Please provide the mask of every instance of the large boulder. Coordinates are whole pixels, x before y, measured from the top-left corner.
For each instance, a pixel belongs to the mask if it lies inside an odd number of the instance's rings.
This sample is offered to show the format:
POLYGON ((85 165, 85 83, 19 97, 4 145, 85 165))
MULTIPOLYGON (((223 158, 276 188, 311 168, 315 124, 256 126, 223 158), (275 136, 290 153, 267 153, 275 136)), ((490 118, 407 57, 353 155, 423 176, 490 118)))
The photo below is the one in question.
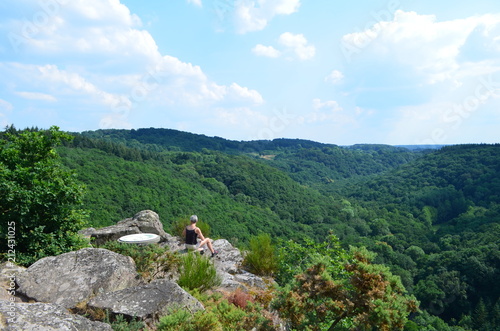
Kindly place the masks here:
POLYGON ((28 301, 28 300, 19 294, 16 290, 16 283, 15 281, 19 274, 25 271, 27 269, 24 267, 18 266, 10 262, 5 262, 0 265, 0 300, 15 301, 17 302, 28 301))
POLYGON ((112 331, 112 327, 108 324, 90 320, 82 316, 69 313, 67 309, 59 305, 48 303, 21 303, 9 301, 0 301, 0 329, 7 331, 17 331, 21 330, 26 331, 65 331, 69 330, 82 331, 112 331))
POLYGON ((18 292, 36 301, 56 303, 68 308, 73 308, 80 302, 86 301, 97 294, 119 290, 139 284, 139 279, 133 259, 105 249, 93 248, 86 248, 52 257, 46 257, 36 262, 16 278, 18 286, 18 292))
POLYGON ((134 217, 125 219, 120 221, 114 225, 98 229, 90 228, 80 231, 81 234, 92 239, 96 245, 101 245, 108 241, 113 241, 117 240, 121 237, 126 235, 144 233, 151 233, 159 235, 161 238, 161 242, 166 242, 172 237, 164 231, 163 226, 156 212, 149 210, 145 210, 137 213, 134 217))
POLYGON ((149 324, 153 324, 157 322, 160 317, 168 313, 168 308, 188 308, 189 311, 194 312, 204 309, 203 305, 196 299, 174 282, 164 279, 159 279, 147 284, 109 293, 104 293, 92 299, 88 302, 88 307, 103 309, 107 310, 114 314, 121 314, 126 316, 139 318, 149 324))
POLYGON ((222 279, 221 287, 229 290, 233 290, 237 288, 244 288, 257 287, 263 289, 267 288, 267 285, 263 278, 250 273, 244 270, 241 265, 244 259, 240 250, 231 245, 226 239, 219 239, 212 242, 214 249, 219 252, 213 260, 218 273, 222 279))

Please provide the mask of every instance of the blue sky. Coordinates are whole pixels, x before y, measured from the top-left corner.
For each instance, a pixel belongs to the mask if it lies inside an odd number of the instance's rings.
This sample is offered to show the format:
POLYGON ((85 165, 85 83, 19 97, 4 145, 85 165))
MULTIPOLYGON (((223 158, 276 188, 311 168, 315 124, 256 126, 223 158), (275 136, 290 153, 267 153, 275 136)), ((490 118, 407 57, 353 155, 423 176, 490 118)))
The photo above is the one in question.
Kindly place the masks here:
POLYGON ((168 128, 236 140, 298 138, 342 145, 359 143, 414 144, 498 143, 500 123, 500 5, 497 0, 455 1, 405 0, 361 0, 352 2, 289 0, 169 0, 157 1, 117 0, 5 0, 0 3, 0 123, 2 127, 13 124, 18 128, 35 126, 45 128, 55 125, 66 131, 80 131, 110 128, 168 128))

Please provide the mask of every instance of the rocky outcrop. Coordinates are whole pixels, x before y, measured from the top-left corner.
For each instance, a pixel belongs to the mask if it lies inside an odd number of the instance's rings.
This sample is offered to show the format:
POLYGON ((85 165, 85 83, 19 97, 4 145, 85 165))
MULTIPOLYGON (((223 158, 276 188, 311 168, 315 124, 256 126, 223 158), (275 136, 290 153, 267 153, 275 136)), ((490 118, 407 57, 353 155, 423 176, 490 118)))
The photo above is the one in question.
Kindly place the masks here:
POLYGON ((50 303, 22 303, 0 300, 0 329, 7 331, 31 330, 42 331, 65 331, 69 330, 82 331, 112 331, 111 325, 104 323, 90 320, 82 316, 69 313, 67 309, 59 305, 50 303))
POLYGON ((204 309, 203 305, 196 299, 180 287, 177 283, 164 279, 160 279, 144 285, 129 288, 109 293, 102 294, 90 300, 87 305, 91 308, 98 308, 107 310, 114 314, 120 314, 125 315, 131 318, 137 317, 151 325, 157 322, 160 317, 168 313, 168 308, 187 308, 189 311, 194 312, 204 309))
POLYGON ((28 301, 25 297, 19 294, 16 290, 17 287, 15 282, 18 275, 26 270, 26 268, 18 266, 10 262, 5 262, 0 265, 0 300, 12 301, 19 302, 28 301))
POLYGON ((49 302, 59 304, 67 308, 73 308, 80 302, 88 300, 97 294, 115 291, 139 284, 139 278, 135 266, 135 262, 129 257, 121 255, 105 249, 91 248, 86 248, 78 251, 71 252, 52 257, 43 258, 32 265, 24 272, 18 275, 16 281, 19 287, 18 292, 38 302, 49 302))
MULTIPOLYGON (((18 286, 15 298, 7 296, 4 300, 0 296, 0 329, 13 330, 110 330, 109 326, 103 323, 92 322, 81 316, 70 314, 67 309, 71 309, 75 312, 81 311, 82 306, 97 310, 105 310, 114 315, 124 315, 130 318, 139 318, 152 327, 162 315, 168 314, 170 308, 186 307, 189 311, 194 312, 204 309, 203 305, 173 281, 166 279, 157 279, 147 284, 140 280, 135 267, 135 262, 130 258, 105 249, 95 248, 88 248, 41 259, 25 270, 16 270, 15 281, 18 286), (16 323, 22 324, 6 324, 6 313, 13 312, 19 317, 16 323), (37 303, 19 303, 19 298, 37 301, 37 303)), ((116 240, 125 235, 139 233, 153 233, 159 235, 163 240, 159 245, 181 253, 185 252, 181 238, 171 236, 164 231, 158 216, 155 212, 147 210, 138 213, 133 217, 119 222, 113 226, 97 230, 88 229, 81 232, 93 238, 97 244, 112 240, 116 240)), ((256 287, 263 289, 267 287, 265 280, 242 269, 243 256, 239 249, 235 248, 227 240, 222 239, 213 241, 213 246, 219 252, 212 260, 223 283, 217 290, 230 291, 240 288, 247 290, 256 287)))
POLYGON ((108 241, 113 241, 117 240, 121 237, 126 235, 144 233, 151 233, 159 235, 161 238, 161 242, 166 242, 172 237, 164 231, 158 215, 156 212, 149 210, 145 210, 134 215, 134 217, 125 219, 120 221, 114 225, 98 229, 90 228, 80 231, 81 234, 92 239, 92 244, 101 245, 108 241))
MULTIPOLYGON (((242 268, 242 263, 244 258, 240 250, 231 245, 226 239, 219 239, 212 242, 213 248, 219 252, 214 259, 213 257, 213 262, 222 281, 220 288, 227 290, 234 290, 237 288, 247 289, 250 287, 256 287, 264 289, 268 286, 263 278, 250 273, 246 271, 242 268)), ((184 253, 185 248, 180 237, 172 237, 167 244, 170 250, 184 253)), ((207 249, 205 254, 211 254, 207 249)))
POLYGON ((213 245, 214 249, 218 251, 218 255, 214 259, 214 264, 218 272, 222 279, 221 287, 229 290, 233 290, 239 288, 257 287, 263 289, 267 286, 263 278, 250 273, 244 270, 241 265, 243 258, 240 250, 234 247, 225 239, 214 240, 213 245))

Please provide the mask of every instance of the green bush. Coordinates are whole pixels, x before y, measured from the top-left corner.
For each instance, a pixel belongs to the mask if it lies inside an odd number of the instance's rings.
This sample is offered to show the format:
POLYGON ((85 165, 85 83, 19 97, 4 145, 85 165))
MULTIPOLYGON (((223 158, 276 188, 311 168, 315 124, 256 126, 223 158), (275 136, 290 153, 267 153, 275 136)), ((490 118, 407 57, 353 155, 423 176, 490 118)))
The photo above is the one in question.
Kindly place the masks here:
POLYGON ((209 289, 220 285, 221 281, 211 260, 195 252, 190 252, 182 256, 179 268, 179 275, 178 284, 185 289, 189 291, 196 289, 201 292, 203 292, 209 289))
POLYGON ((145 329, 145 325, 142 321, 135 319, 135 318, 130 321, 126 321, 128 320, 122 315, 120 314, 115 316, 113 321, 110 321, 109 316, 108 317, 106 322, 106 320, 103 322, 109 323, 114 331, 140 331, 145 329))
POLYGON ((168 315, 161 317, 157 326, 159 331, 171 331, 192 330, 190 327, 190 322, 192 318, 191 313, 184 309, 179 309, 177 310, 170 311, 168 315))
POLYGON ((270 313, 265 311, 261 306, 249 302, 245 307, 240 307, 231 303, 219 293, 214 293, 210 295, 195 293, 194 294, 203 304, 206 310, 197 312, 193 315, 184 309, 172 309, 168 315, 161 317, 157 326, 159 331, 212 331, 235 330, 274 330, 270 313))
POLYGON ((115 252, 124 255, 132 257, 136 264, 137 272, 148 282, 158 278, 164 277, 168 273, 175 272, 179 266, 180 258, 178 254, 170 251, 168 248, 163 248, 155 244, 143 245, 123 243, 116 241, 110 241, 101 246, 101 247, 115 252))
POLYGON ((244 258, 243 265, 251 272, 258 275, 268 276, 272 275, 277 271, 278 263, 275 246, 271 242, 271 236, 265 232, 256 237, 252 237, 249 243, 250 249, 244 258))

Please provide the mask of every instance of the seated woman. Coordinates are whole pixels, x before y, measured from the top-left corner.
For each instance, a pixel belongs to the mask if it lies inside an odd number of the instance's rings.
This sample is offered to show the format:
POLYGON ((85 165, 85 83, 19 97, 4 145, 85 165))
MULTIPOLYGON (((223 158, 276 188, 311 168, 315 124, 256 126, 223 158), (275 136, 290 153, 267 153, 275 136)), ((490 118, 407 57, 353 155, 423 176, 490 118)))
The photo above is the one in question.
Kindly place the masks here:
POLYGON ((185 227, 183 231, 183 235, 185 238, 185 243, 186 249, 191 250, 196 250, 203 254, 204 251, 203 246, 206 245, 212 253, 212 257, 218 253, 218 252, 214 250, 210 238, 205 238, 203 235, 201 230, 196 225, 198 218, 195 214, 190 217, 191 224, 185 227), (200 241, 198 243, 198 237, 200 241))

